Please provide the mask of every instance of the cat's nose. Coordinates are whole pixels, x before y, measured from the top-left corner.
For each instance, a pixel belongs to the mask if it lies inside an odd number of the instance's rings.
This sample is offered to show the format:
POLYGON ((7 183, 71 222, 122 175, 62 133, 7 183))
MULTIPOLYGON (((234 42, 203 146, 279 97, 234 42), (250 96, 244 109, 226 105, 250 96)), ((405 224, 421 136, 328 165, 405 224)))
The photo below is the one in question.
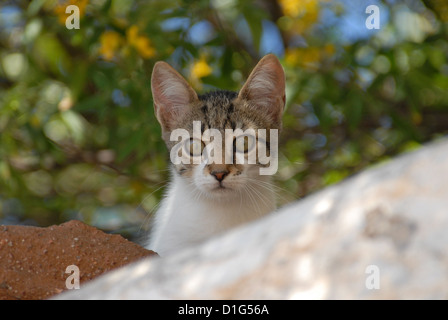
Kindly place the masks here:
POLYGON ((220 182, 228 175, 229 171, 212 171, 211 174, 212 175, 216 178, 215 179, 219 181, 220 182))

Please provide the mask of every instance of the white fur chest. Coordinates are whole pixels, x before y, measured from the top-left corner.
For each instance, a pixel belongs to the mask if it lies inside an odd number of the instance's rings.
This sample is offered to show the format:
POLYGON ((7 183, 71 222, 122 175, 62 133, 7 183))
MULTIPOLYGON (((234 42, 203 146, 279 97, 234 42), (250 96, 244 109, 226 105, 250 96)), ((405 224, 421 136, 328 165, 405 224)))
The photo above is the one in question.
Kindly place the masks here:
POLYGON ((275 204, 274 193, 266 188, 258 188, 255 194, 263 199, 255 199, 253 195, 242 193, 220 202, 207 199, 196 190, 183 179, 175 175, 166 196, 162 201, 161 205, 156 214, 152 234, 147 248, 153 250, 162 256, 174 251, 205 240, 241 224, 254 220, 275 210, 275 204))

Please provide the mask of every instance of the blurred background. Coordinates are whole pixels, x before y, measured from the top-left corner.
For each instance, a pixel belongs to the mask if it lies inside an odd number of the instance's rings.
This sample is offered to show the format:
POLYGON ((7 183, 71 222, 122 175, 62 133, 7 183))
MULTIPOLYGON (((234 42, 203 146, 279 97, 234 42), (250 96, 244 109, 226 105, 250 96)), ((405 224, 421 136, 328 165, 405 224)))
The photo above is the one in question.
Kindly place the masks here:
POLYGON ((448 2, 443 0, 376 1, 320 0, 196 0, 68 0, 1 0, 0 5, 0 224, 23 224, 45 226, 78 219, 107 231, 118 232, 132 239, 148 226, 148 220, 161 198, 168 178, 169 155, 160 136, 160 127, 154 116, 150 86, 151 69, 156 61, 164 60, 180 71, 199 93, 215 89, 238 90, 259 59, 267 53, 275 53, 281 60, 287 75, 287 101, 281 138, 279 171, 276 176, 280 205, 296 200, 354 174, 359 171, 448 134, 448 2), (80 12, 80 29, 66 29, 66 6, 76 4, 80 12), (379 29, 367 29, 368 5, 377 5, 380 13, 379 29))

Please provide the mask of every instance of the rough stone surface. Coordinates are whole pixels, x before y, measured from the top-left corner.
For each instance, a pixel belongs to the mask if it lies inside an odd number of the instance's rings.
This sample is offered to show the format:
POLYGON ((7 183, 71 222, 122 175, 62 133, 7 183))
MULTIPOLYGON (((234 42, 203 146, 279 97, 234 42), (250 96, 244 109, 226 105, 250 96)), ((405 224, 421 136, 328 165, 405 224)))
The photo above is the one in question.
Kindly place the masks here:
POLYGON ((106 272, 153 254, 153 252, 145 249, 129 241, 118 235, 110 235, 79 221, 71 221, 60 225, 44 228, 24 226, 0 226, 0 300, 46 299, 66 289, 66 281, 74 272, 65 273, 68 266, 75 265, 79 268, 80 282, 81 287, 88 281, 106 272))
POLYGON ((338 184, 283 208, 271 216, 234 230, 199 246, 189 248, 171 256, 144 260, 112 272, 93 281, 80 290, 64 293, 56 297, 62 299, 286 299, 311 298, 334 299, 448 299, 448 140, 443 140, 365 171, 338 184), (369 289, 371 284, 379 284, 379 289, 369 289))

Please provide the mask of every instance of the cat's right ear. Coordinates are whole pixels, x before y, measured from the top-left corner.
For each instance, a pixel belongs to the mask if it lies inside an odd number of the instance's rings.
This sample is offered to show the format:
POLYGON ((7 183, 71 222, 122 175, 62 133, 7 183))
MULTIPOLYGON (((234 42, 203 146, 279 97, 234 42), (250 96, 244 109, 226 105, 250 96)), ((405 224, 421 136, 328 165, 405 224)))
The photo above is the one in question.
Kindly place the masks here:
POLYGON ((283 68, 276 56, 272 54, 268 54, 261 59, 251 73, 248 79, 239 93, 239 97, 251 102, 259 111, 269 115, 274 122, 281 122, 282 113, 285 103, 285 76, 283 68))
POLYGON ((151 86, 154 103, 155 114, 163 129, 167 131, 173 131, 176 127, 177 120, 189 111, 188 108, 191 103, 199 99, 194 90, 181 75, 168 64, 165 62, 160 61, 155 64, 152 75, 151 82, 151 86))

